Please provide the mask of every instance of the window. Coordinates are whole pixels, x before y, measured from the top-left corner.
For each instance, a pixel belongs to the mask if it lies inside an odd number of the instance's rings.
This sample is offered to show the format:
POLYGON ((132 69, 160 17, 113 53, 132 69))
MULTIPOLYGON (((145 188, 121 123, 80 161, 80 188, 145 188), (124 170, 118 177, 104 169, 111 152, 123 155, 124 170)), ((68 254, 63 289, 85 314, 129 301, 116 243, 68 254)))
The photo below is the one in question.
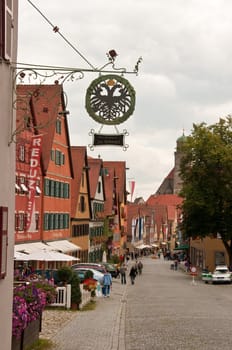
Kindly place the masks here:
POLYGON ((56 181, 55 182, 55 197, 60 197, 60 182, 56 181))
POLYGON ((45 213, 44 216, 44 230, 49 230, 64 229, 69 228, 69 214, 61 213, 45 213))
POLYGON ((52 148, 50 155, 52 161, 56 160, 55 159, 55 152, 52 148))
POLYGON ((35 228, 37 232, 39 229, 39 213, 35 213, 35 228))
POLYGON ((61 157, 62 153, 58 150, 56 150, 55 153, 55 164, 57 165, 61 165, 61 157))
POLYGON ((26 213, 24 213, 23 219, 24 231, 28 230, 27 229, 27 220, 28 214, 26 213))
POLYGON ((24 212, 23 214, 22 212, 18 214, 18 231, 24 231, 24 212))
POLYGON ((13 0, 2 0, 1 3, 2 9, 1 7, 0 16, 0 57, 2 57, 7 60, 11 60, 12 56, 13 32, 13 0))
POLYGON ((49 220, 49 215, 50 214, 46 213, 44 215, 44 230, 48 230, 49 229, 48 218, 49 220))
POLYGON ((60 198, 64 198, 64 183, 62 182, 60 182, 60 198))
POLYGON ((58 165, 64 165, 65 163, 65 156, 61 151, 57 150, 55 152, 55 164, 58 165))
POLYGON ((21 190, 20 185, 20 178, 17 174, 16 176, 15 181, 15 193, 19 194, 21 190))
POLYGON ((50 183, 49 179, 44 179, 44 194, 48 196, 49 196, 50 193, 49 188, 49 181, 50 183))
POLYGON ((72 237, 77 237, 89 235, 89 225, 87 224, 83 224, 79 225, 76 225, 72 226, 72 237))
POLYGON ((23 145, 19 145, 19 151, 18 149, 19 155, 19 161, 24 162, 25 162, 25 146, 23 145))
POLYGON ((82 172, 81 181, 81 186, 84 187, 85 181, 85 172, 82 172))
POLYGON ((59 229, 59 215, 57 212, 55 215, 55 225, 54 229, 59 229))
POLYGON ((61 157, 61 164, 64 165, 65 163, 65 156, 62 152, 61 157))
POLYGON ((28 191, 28 189, 26 185, 26 180, 25 176, 21 176, 20 179, 21 194, 22 193, 27 193, 28 191))
POLYGON ((64 198, 69 198, 69 184, 68 183, 64 183, 64 198))
POLYGON ((79 209, 82 213, 83 212, 85 211, 86 204, 85 206, 85 197, 84 196, 80 196, 80 200, 79 209))
POLYGON ((98 193, 101 193, 101 182, 99 180, 98 185, 98 193))
POLYGON ((60 119, 58 118, 56 121, 56 133, 61 134, 61 130, 62 124, 60 119))
POLYGON ((44 194, 48 196, 60 198, 69 198, 69 183, 65 183, 63 182, 57 181, 50 179, 45 179, 44 182, 44 194))
POLYGON ((69 228, 69 214, 64 214, 64 228, 69 228))
POLYGON ((50 196, 54 196, 55 194, 55 181, 51 180, 49 180, 50 185, 50 189, 49 194, 50 196))

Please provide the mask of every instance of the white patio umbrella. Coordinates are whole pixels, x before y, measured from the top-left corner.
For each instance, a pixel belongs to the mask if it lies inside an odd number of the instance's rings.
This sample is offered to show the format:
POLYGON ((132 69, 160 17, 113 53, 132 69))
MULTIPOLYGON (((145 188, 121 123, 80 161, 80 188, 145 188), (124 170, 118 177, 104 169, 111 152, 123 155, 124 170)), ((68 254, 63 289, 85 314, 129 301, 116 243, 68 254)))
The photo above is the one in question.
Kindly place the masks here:
POLYGON ((54 251, 50 251, 42 250, 41 251, 33 252, 32 253, 28 255, 28 260, 33 261, 76 261, 80 260, 79 258, 73 257, 69 255, 54 251))
POLYGON ((107 258, 106 251, 103 252, 102 260, 103 262, 107 262, 107 258))

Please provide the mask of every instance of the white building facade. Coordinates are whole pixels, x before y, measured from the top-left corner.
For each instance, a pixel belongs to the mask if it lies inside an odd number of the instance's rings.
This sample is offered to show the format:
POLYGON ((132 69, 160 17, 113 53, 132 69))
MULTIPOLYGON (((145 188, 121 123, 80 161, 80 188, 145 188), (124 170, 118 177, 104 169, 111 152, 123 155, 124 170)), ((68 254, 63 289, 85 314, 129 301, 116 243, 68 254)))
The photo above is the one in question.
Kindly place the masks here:
POLYGON ((18 0, 0 0, 0 107, 0 120, 1 124, 0 131, 0 162, 1 166, 0 197, 0 297, 0 329, 1 349, 7 350, 11 350, 12 316, 13 276, 14 224, 15 190, 15 143, 10 141, 12 134, 15 129, 15 112, 13 108, 14 95, 13 80, 13 71, 12 62, 16 62, 17 52, 18 16, 18 0))

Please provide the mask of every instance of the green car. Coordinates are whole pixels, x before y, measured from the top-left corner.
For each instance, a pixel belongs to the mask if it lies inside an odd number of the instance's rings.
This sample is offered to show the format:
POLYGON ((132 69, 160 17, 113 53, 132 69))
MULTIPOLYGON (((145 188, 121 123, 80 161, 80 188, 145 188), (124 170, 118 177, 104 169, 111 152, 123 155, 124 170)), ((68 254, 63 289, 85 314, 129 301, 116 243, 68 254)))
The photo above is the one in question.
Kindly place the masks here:
POLYGON ((201 275, 202 281, 206 282, 204 283, 212 282, 212 273, 206 269, 203 269, 201 275))

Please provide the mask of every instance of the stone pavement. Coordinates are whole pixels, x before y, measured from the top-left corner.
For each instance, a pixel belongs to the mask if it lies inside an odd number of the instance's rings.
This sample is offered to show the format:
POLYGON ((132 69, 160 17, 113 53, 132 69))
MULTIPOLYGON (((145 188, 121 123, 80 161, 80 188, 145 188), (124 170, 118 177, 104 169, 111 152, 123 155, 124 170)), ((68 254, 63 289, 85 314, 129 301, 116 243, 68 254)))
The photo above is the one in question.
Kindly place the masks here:
POLYGON ((143 260, 144 267, 142 275, 137 277, 133 286, 128 282, 126 286, 121 284, 119 279, 113 281, 113 287, 110 298, 97 298, 96 308, 91 311, 76 312, 71 319, 64 313, 60 312, 60 319, 56 313, 57 328, 61 323, 65 325, 58 328, 53 332, 49 332, 49 322, 45 331, 55 343, 53 350, 165 350, 232 350, 231 330, 232 318, 231 308, 232 302, 232 285, 217 285, 205 284, 199 279, 193 285, 191 276, 182 270, 174 271, 170 269, 170 262, 159 259, 154 260, 147 256, 143 260))
MULTIPOLYGON (((120 278, 116 279, 113 279, 113 283, 110 297, 106 298, 100 297, 96 298, 96 306, 94 310, 86 311, 77 311, 77 312, 58 310, 46 310, 43 317, 42 330, 40 334, 40 338, 44 338, 51 339, 54 344, 53 350, 112 350, 125 349, 124 341, 125 337, 124 331, 125 314, 126 288, 127 285, 121 285, 120 278)), ((128 279, 127 283, 131 282, 128 279)))

